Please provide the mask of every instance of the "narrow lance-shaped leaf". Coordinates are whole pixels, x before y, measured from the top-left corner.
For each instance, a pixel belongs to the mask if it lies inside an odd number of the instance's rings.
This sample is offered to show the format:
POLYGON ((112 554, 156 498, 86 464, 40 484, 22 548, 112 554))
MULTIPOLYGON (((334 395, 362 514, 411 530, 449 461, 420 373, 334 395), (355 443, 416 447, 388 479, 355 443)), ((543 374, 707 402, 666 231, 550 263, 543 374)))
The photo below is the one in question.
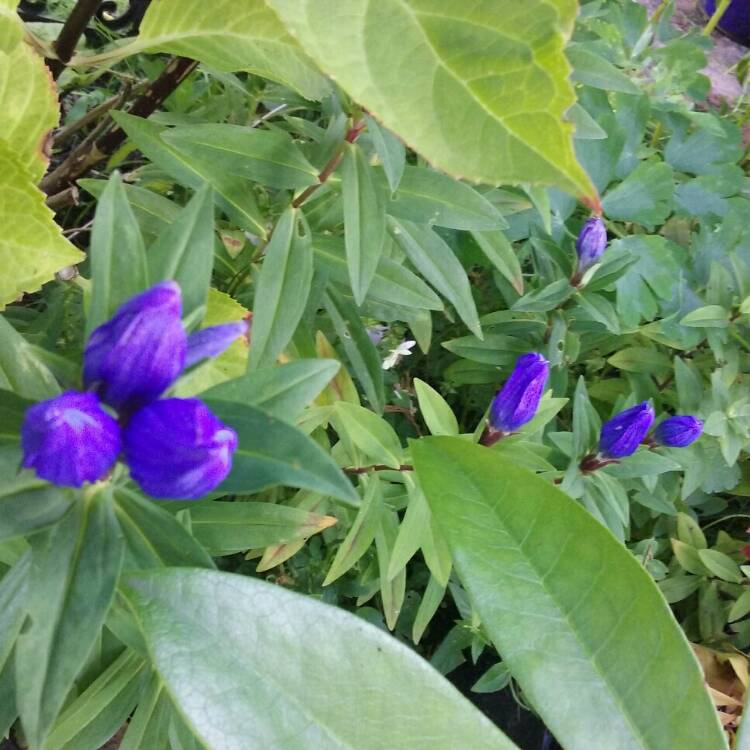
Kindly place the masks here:
POLYGON ((403 142, 386 128, 382 126, 371 115, 364 115, 367 127, 367 132, 372 141, 387 178, 391 193, 397 189, 404 171, 406 151, 403 142))
POLYGON ((436 736, 445 747, 466 747, 475 750, 512 750, 516 746, 422 659, 382 631, 347 612, 251 578, 223 573, 169 569, 129 576, 127 595, 135 610, 157 670, 180 714, 187 720, 205 747, 287 747, 291 750, 339 750, 343 747, 359 750, 434 750, 436 736), (200 690, 196 690, 195 674, 201 674, 200 690), (318 688, 310 691, 311 680, 318 688))
POLYGON ((310 292, 313 270, 313 258, 309 234, 301 235, 298 224, 300 220, 298 211, 290 208, 279 218, 266 251, 254 300, 252 339, 250 365, 254 368, 272 363, 289 343, 304 312, 310 292))
POLYGON ((651 578, 629 551, 579 505, 555 487, 493 451, 452 438, 432 437, 412 443, 412 454, 423 489, 452 549, 456 569, 487 631, 526 694, 560 742, 568 748, 683 748, 687 750, 720 750, 726 746, 699 667, 685 637, 651 578))
POLYGON ((87 333, 109 319, 122 302, 150 286, 145 249, 138 225, 124 190, 121 176, 116 171, 110 179, 97 205, 91 236, 91 272, 92 288, 90 305, 87 316, 87 333))
POLYGON ((366 296, 382 254, 385 234, 385 210, 381 194, 374 182, 371 169, 361 149, 355 144, 346 144, 341 171, 346 254, 351 286, 355 301, 358 305, 362 304, 366 296))
POLYGON ((18 333, 8 320, 0 315, 0 389, 9 390, 22 397, 39 400, 52 397, 60 393, 60 388, 49 368, 38 358, 33 348, 20 333, 18 333))
POLYGON ((308 53, 346 91, 438 168, 477 182, 553 184, 596 203, 596 191, 575 157, 572 146, 572 126, 564 121, 564 114, 576 99, 567 77, 571 69, 562 51, 574 24, 578 6, 567 0, 485 0, 469 3, 458 0, 385 0, 375 3, 364 0, 267 0, 308 53))

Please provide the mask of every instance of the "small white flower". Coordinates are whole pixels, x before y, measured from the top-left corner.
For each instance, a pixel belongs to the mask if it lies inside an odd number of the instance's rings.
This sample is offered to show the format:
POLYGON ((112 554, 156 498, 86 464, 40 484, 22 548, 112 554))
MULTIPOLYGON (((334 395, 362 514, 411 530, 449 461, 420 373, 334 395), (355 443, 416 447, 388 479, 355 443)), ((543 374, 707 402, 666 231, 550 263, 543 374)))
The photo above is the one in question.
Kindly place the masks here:
POLYGON ((397 365, 402 358, 402 357, 411 355, 411 350, 417 342, 412 340, 408 340, 400 343, 395 349, 391 349, 388 355, 384 360, 382 366, 385 370, 390 369, 397 365))

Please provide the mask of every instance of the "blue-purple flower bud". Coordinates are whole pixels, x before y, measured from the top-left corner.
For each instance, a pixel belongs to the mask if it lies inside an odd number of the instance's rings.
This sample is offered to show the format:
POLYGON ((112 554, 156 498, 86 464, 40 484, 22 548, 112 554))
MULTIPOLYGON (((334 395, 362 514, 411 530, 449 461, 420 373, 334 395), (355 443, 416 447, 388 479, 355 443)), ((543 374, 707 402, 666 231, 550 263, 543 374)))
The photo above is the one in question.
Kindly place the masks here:
POLYGON ((84 356, 84 383, 87 388, 95 390, 105 402, 122 411, 129 413, 157 398, 169 387, 184 369, 187 349, 187 337, 181 322, 181 290, 173 280, 158 284, 125 302, 110 320, 94 330, 89 339, 84 356))
POLYGON ((123 431, 124 452, 133 480, 148 494, 156 498, 171 499, 198 499, 217 487, 230 472, 233 453, 237 446, 237 436, 234 430, 224 424, 199 400, 170 398, 153 402, 135 413, 123 431))
POLYGON ((583 226, 577 239, 576 246, 578 257, 578 274, 581 274, 597 262, 603 254, 607 245, 607 235, 606 228, 602 219, 597 216, 588 220, 583 226))
POLYGON ((60 486, 81 487, 83 483, 96 481, 106 474, 116 462, 120 449, 120 430, 116 420, 103 410, 95 394, 70 391, 51 399, 32 405, 26 412, 21 432, 24 468, 33 468, 41 478, 60 486))
POLYGON ((599 446, 600 452, 604 457, 617 459, 629 456, 634 453, 650 429, 655 417, 654 410, 648 402, 643 402, 619 413, 602 426, 599 446))
POLYGON ((656 427, 655 434, 656 441, 662 445, 670 447, 687 447, 698 439, 702 433, 703 429, 703 421, 694 416, 689 415, 668 417, 656 427))
POLYGON ((540 353, 527 353, 518 358, 513 371, 501 390, 496 395, 491 406, 489 418, 489 425, 492 430, 504 433, 513 432, 533 418, 538 408, 549 374, 549 366, 547 361, 540 353))
POLYGON ((243 320, 214 326, 199 330, 189 335, 187 342, 187 353, 184 367, 189 367, 201 360, 218 356, 232 344, 239 337, 246 334, 248 329, 247 323, 243 320))

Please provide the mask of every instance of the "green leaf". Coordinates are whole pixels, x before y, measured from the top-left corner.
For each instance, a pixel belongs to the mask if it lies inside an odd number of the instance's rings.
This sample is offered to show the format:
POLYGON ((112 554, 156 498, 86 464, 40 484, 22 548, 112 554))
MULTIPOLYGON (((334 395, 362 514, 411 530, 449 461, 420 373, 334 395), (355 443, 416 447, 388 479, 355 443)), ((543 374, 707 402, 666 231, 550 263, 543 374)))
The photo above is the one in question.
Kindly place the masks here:
POLYGON ((365 115, 367 131, 373 144, 378 157, 383 167, 391 192, 395 191, 398 187, 403 174, 405 165, 406 149, 401 140, 369 115, 365 115))
POLYGON ((373 409, 379 414, 383 411, 385 401, 382 364, 378 352, 364 328, 357 308, 329 285, 325 299, 325 306, 341 343, 351 363, 354 373, 358 379, 373 409))
POLYGON ((4 317, 0 316, 0 389, 7 389, 24 398, 40 400, 56 396, 60 393, 60 387, 49 369, 37 356, 33 347, 4 317))
POLYGON ((106 321, 125 300, 149 287, 149 276, 144 244, 138 225, 124 190, 121 175, 116 171, 111 177, 97 205, 92 231, 90 254, 92 289, 86 327, 87 334, 106 321))
POLYGON ((689 327, 708 328, 726 328, 729 324, 729 312, 723 307, 719 305, 707 305, 693 310, 687 314, 679 321, 680 325, 684 325, 689 327))
POLYGON ((214 568, 211 558, 196 540, 172 514, 137 493, 125 488, 117 488, 114 493, 116 515, 127 545, 132 567, 145 568, 163 566, 174 567, 181 566, 214 568))
POLYGON ((519 355, 529 350, 529 342, 521 338, 502 334, 486 334, 483 339, 472 336, 466 336, 442 342, 443 347, 457 356, 475 361, 509 368, 516 360, 519 355))
POLYGON ((297 209, 288 209, 278 220, 266 250, 255 294, 250 363, 253 368, 272 363, 290 341, 305 310, 310 292, 313 270, 313 258, 309 234, 301 235, 299 229, 299 217, 297 209))
POLYGON ((209 7, 201 0, 161 0, 148 9, 140 26, 140 35, 129 44, 100 56, 77 59, 79 63, 117 60, 123 57, 145 51, 170 53, 198 60, 219 71, 246 71, 281 83, 294 89, 307 98, 320 99, 329 92, 328 84, 263 0, 244 0, 239 7, 235 0, 216 0, 209 7))
POLYGON ((20 632, 26 616, 26 605, 28 594, 31 563, 31 554, 26 552, 0 580, 0 632, 2 636, 0 640, 0 669, 4 668, 10 658, 16 639, 20 632))
POLYGON ((266 237, 266 229, 264 221, 257 208, 250 183, 238 177, 228 174, 211 163, 194 158, 189 158, 161 138, 166 128, 148 119, 134 116, 123 112, 116 112, 111 115, 140 151, 152 162, 182 184, 197 190, 206 182, 212 186, 216 202, 238 226, 261 237, 266 237))
POLYGON ((439 172, 424 167, 406 166, 398 187, 387 206, 387 213, 395 217, 409 221, 465 230, 495 230, 507 225, 502 216, 489 201, 468 185, 439 172))
POLYGON ((512 310, 522 312, 547 312, 556 308, 574 294, 575 289, 570 283, 568 279, 563 278, 526 293, 512 305, 512 310))
POLYGON ((469 747, 473 750, 511 750, 514 745, 420 657, 381 630, 344 611, 272 585, 243 576, 203 571, 166 570, 130 576, 127 595, 135 610, 157 669, 173 702, 206 747, 272 747, 373 750, 394 747, 400 750, 433 750, 437 736, 445 747, 469 747), (196 691, 195 674, 201 674, 201 689, 196 691), (362 679, 362 664, 368 665, 367 681, 362 679), (318 688, 310 691, 311 680, 318 688))
POLYGON ((0 173, 4 176, 0 185, 0 224, 3 228, 0 244, 0 310, 23 294, 36 291, 45 283, 53 278, 55 273, 68 266, 82 261, 86 257, 62 236, 60 228, 53 220, 53 213, 45 204, 45 195, 33 185, 33 176, 10 148, 0 139, 0 173))
POLYGON ((707 548, 707 540, 698 522, 689 515, 685 513, 678 513, 677 517, 676 528, 678 537, 683 543, 688 544, 699 550, 707 548))
POLYGON ((23 39, 24 25, 15 13, 11 16, 1 15, 0 24, 3 33, 15 36, 15 43, 0 51, 0 109, 3 113, 2 139, 28 173, 30 182, 36 184, 43 176, 49 161, 46 139, 51 130, 57 126, 59 119, 59 107, 56 88, 42 57, 34 47, 23 39))
POLYGON ((341 175, 346 253, 350 282, 355 301, 359 306, 364 301, 382 254, 385 237, 385 210, 380 192, 377 188, 372 175, 372 170, 360 148, 354 144, 346 144, 341 168, 341 175))
POLYGON ((141 748, 157 748, 164 747, 172 712, 171 704, 161 681, 158 676, 153 676, 150 682, 139 698, 136 710, 128 723, 127 730, 117 750, 141 750, 141 748))
POLYGON ((439 393, 428 384, 418 378, 414 378, 413 383, 416 393, 421 414, 431 434, 436 435, 458 435, 459 429, 457 420, 452 410, 439 393))
POLYGON ((215 167, 248 180, 276 188, 303 188, 318 182, 318 172, 308 161, 288 134, 278 130, 262 130, 245 126, 213 123, 209 124, 182 126, 163 132, 164 140, 189 157, 195 157, 202 161, 210 161, 215 167))
POLYGON ((471 687, 472 692, 485 694, 499 691, 506 687, 510 683, 511 675, 507 666, 501 662, 489 668, 471 687))
POLYGON ((232 472, 216 491, 225 494, 248 494, 271 486, 282 485, 307 489, 334 496, 345 501, 356 502, 357 497, 352 486, 327 453, 301 431, 251 406, 220 401, 209 401, 208 404, 217 417, 235 429, 238 433, 239 445, 233 456, 232 472))
POLYGON ((209 502, 188 506, 191 522, 191 531, 199 542, 214 556, 228 555, 247 550, 261 548, 274 544, 284 543, 307 538, 335 524, 336 518, 315 513, 296 507, 260 502, 209 502))
POLYGON ((412 639, 415 644, 419 643, 429 623, 443 601, 446 589, 446 585, 442 584, 432 575, 429 580, 415 617, 412 629, 412 639))
POLYGON ((461 264, 445 241, 429 228, 408 222, 389 219, 392 233, 411 261, 430 284, 449 300, 466 325, 477 337, 482 338, 482 333, 475 304, 466 272, 461 264))
POLYGON ((471 234, 487 258, 500 273, 513 287, 518 294, 522 295, 524 291, 524 286, 521 266, 510 242, 502 231, 497 230, 490 232, 484 232, 476 231, 471 234))
POLYGON ((706 566, 702 563, 696 548, 677 539, 671 539, 671 544, 674 555, 680 567, 689 573, 699 576, 706 576, 708 573, 706 566))
POLYGON ((571 138, 572 128, 562 117, 575 98, 567 76, 570 69, 562 51, 578 10, 575 3, 529 0, 521 6, 512 0, 468 4, 458 0, 446 0, 438 5, 420 0, 396 0, 374 4, 364 0, 351 0, 344 5, 335 0, 267 0, 312 58, 359 102, 439 169, 476 182, 554 184, 577 195, 595 196, 595 190, 574 157, 571 138))
POLYGON ((241 403, 256 407, 277 418, 292 422, 298 417, 303 408, 316 398, 340 369, 340 362, 328 359, 304 359, 280 365, 248 371, 244 376, 219 385, 203 393, 202 399, 241 403))
POLYGON ((42 750, 81 750, 101 747, 122 727, 138 701, 147 670, 145 662, 132 651, 126 650, 80 695, 65 708, 50 733, 42 750))
POLYGON ((634 84, 628 76, 603 57, 583 45, 574 44, 567 47, 565 51, 566 56, 574 67, 570 80, 608 91, 617 91, 637 95, 641 93, 640 89, 634 84))
POLYGON ((392 427, 381 417, 370 410, 354 404, 341 401, 335 404, 335 413, 348 437, 367 458, 397 469, 400 465, 400 457, 403 451, 398 437, 392 427))
POLYGON ((635 558, 583 508, 551 484, 482 447, 453 438, 430 438, 412 442, 412 454, 423 489, 452 549, 455 567, 484 626, 513 674, 556 738, 567 748, 629 747, 650 748, 678 747, 688 750, 721 750, 725 745, 720 725, 703 681, 703 676, 686 639, 653 581, 635 558))
MULTIPOLYGON (((21 427, 26 409, 33 404, 10 391, 0 390, 0 446, 4 446, 8 445, 16 447, 20 445, 20 435, 21 427)), ((20 455, 18 462, 20 464, 20 455)))
POLYGON ((672 210, 674 187, 672 170, 670 166, 662 162, 643 162, 618 185, 606 193, 602 201, 602 208, 609 219, 638 222, 651 229, 664 222, 672 210))
POLYGON ((383 502, 381 485, 377 475, 368 478, 363 499, 349 531, 337 550, 333 561, 322 585, 327 586, 351 569, 370 547, 380 527, 381 516, 383 512, 383 502))
POLYGON ((385 508, 380 517, 380 527, 376 533, 375 538, 379 575, 380 593, 383 613, 388 629, 394 630, 404 602, 406 581, 406 572, 405 567, 400 568, 393 575, 389 575, 394 555, 399 525, 397 513, 385 508))
POLYGON ((717 550, 711 549, 699 549, 697 553, 700 560, 712 574, 726 581, 734 583, 741 583, 745 580, 739 568, 739 565, 727 555, 717 550))
POLYGON ((204 184, 186 206, 159 235, 147 253, 150 283, 173 279, 178 282, 182 291, 183 316, 187 317, 195 310, 205 307, 213 269, 214 219, 212 190, 208 184, 204 184))
POLYGON ((654 375, 671 370, 671 358, 666 354, 652 347, 634 346, 624 348, 618 351, 607 360, 610 365, 625 372, 642 373, 654 375))
MULTIPOLYGON (((419 277, 401 264, 384 256, 381 256, 369 288, 368 297, 377 299, 385 304, 390 303, 419 309, 442 310, 443 304, 433 290, 419 277)), ((345 249, 340 238, 313 237, 313 249, 315 254, 316 266, 323 267, 332 281, 348 285, 349 279, 345 249)))
POLYGON ((44 534, 32 537, 33 559, 28 607, 31 624, 19 638, 16 650, 16 673, 20 714, 26 736, 31 746, 40 747, 61 708, 77 674, 83 666, 100 631, 114 594, 122 560, 124 545, 113 510, 110 492, 100 491, 80 500, 61 522, 44 534))

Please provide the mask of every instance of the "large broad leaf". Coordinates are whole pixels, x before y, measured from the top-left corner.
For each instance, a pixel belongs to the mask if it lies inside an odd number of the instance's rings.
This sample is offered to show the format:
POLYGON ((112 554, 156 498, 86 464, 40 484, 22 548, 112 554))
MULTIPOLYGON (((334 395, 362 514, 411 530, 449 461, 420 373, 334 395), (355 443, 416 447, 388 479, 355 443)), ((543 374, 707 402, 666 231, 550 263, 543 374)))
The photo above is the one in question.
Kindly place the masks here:
POLYGON ((579 750, 680 748, 684 750, 711 750, 724 748, 721 730, 695 657, 660 592, 635 558, 600 524, 576 502, 549 483, 495 452, 454 438, 434 437, 412 443, 412 454, 423 489, 452 550, 455 566, 487 631, 529 699, 563 746, 579 750))
POLYGON ((166 570, 129 577, 126 594, 136 612, 156 668, 176 706, 206 747, 234 750, 283 747, 289 750, 354 750, 464 748, 475 750, 509 750, 515 746, 419 656, 379 629, 346 612, 274 586, 242 576, 214 572, 166 570), (196 689, 195 675, 200 675, 200 689, 196 689))
POLYGON ((571 0, 483 0, 468 3, 463 0, 347 0, 267 0, 313 59, 358 101, 436 166, 456 176, 487 183, 535 183, 556 185, 570 192, 596 200, 596 190, 576 160, 572 148, 572 126, 564 122, 564 113, 576 100, 567 78, 570 68, 562 51, 576 16, 577 4, 571 0))
POLYGON ((0 136, 29 173, 31 181, 35 183, 42 177, 49 161, 45 142, 48 134, 58 124, 59 112, 56 89, 49 71, 40 55, 28 44, 21 40, 23 25, 17 15, 0 14, 0 37, 15 36, 19 31, 21 36, 16 37, 18 41, 5 52, 0 46, 0 110, 3 114, 3 124, 0 136))
POLYGON ((42 284, 52 279, 56 272, 69 265, 81 262, 85 256, 62 236, 60 229, 53 221, 53 212, 44 205, 45 195, 33 185, 33 176, 10 148, 0 140, 0 172, 2 179, 0 186, 0 224, 3 228, 0 240, 0 309, 24 293, 38 290, 42 284))
POLYGON ((357 503, 357 496, 351 484, 329 456, 313 440, 296 428, 250 406, 221 401, 206 401, 217 416, 238 432, 239 444, 233 456, 232 472, 217 490, 226 494, 237 493, 246 494, 275 485, 284 485, 312 490, 357 503))
MULTIPOLYGON (((248 71, 289 86, 308 98, 319 99, 328 93, 329 85, 263 0, 215 0, 209 4, 201 0, 160 0, 150 6, 141 23, 139 37, 130 44, 91 59, 116 59, 145 50, 167 52, 198 60, 220 71, 248 71)), ((86 62, 86 57, 78 58, 79 63, 86 62)))
POLYGON ((115 518, 109 493, 100 492, 79 501, 60 523, 44 534, 32 538, 33 560, 30 582, 28 610, 30 625, 20 637, 16 649, 16 673, 20 714, 26 736, 31 747, 40 747, 94 645, 113 597, 123 555, 123 541, 115 518))

